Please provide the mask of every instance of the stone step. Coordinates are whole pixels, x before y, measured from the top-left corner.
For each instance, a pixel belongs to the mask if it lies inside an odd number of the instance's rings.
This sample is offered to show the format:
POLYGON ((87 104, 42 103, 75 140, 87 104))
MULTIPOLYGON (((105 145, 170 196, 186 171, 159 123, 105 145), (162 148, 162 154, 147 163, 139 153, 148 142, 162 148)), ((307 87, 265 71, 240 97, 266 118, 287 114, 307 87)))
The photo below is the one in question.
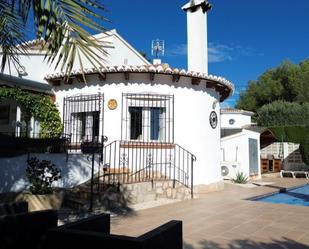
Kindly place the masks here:
MULTIPOLYGON (((190 189, 178 182, 168 181, 144 181, 146 182, 128 183, 119 185, 105 186, 105 188, 98 192, 97 185, 94 186, 93 193, 94 202, 99 207, 105 208, 108 210, 110 208, 126 208, 130 203, 130 205, 152 201, 155 201, 159 199, 183 200, 191 198, 191 194, 190 189)), ((91 197, 91 190, 90 185, 87 183, 78 186, 75 188, 70 190, 66 195, 67 202, 70 207, 74 207, 77 209, 84 209, 87 205, 91 197)))
POLYGON ((68 197, 67 199, 66 197, 63 203, 63 207, 68 208, 79 211, 84 211, 88 209, 89 205, 89 200, 85 199, 80 199, 72 197, 68 197))
MULTIPOLYGON (((157 172, 152 172, 154 171, 148 172, 143 172, 145 171, 134 174, 135 173, 128 172, 130 173, 118 173, 104 174, 100 174, 100 177, 97 173, 95 176, 95 181, 99 181, 98 180, 99 177, 101 182, 109 183, 107 182, 114 183, 120 182, 122 183, 133 182, 131 183, 137 182, 146 181, 144 180, 150 181, 151 179, 156 181, 157 180, 167 180, 170 178, 157 172)), ((112 169, 115 170, 117 169, 112 169)))

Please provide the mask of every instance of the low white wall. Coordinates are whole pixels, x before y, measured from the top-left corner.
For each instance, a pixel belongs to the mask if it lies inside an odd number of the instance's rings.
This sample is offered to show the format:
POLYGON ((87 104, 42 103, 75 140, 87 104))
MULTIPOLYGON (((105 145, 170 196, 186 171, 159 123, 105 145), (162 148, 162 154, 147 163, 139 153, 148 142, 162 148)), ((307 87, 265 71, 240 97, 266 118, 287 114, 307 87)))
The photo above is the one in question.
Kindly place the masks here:
MULTIPOLYGON (((56 187, 62 187, 69 188, 80 184, 90 179, 91 177, 91 156, 82 154, 70 154, 67 161, 66 154, 30 154, 30 157, 36 157, 41 160, 49 160, 56 165, 57 168, 61 169, 61 179, 53 185, 56 187)), ((25 175, 26 174, 27 160, 28 156, 26 155, 16 157, 8 158, 0 158, 0 192, 20 191, 26 189, 29 184, 25 175)), ((100 156, 96 155, 95 162, 95 173, 99 172, 98 171, 98 167, 99 157, 100 156)))
POLYGON ((237 162, 239 166, 235 171, 239 171, 244 173, 248 176, 250 175, 249 152, 249 138, 256 139, 258 142, 258 167, 259 171, 258 173, 258 177, 261 177, 260 160, 260 143, 259 139, 260 133, 250 131, 245 129, 241 132, 230 136, 225 137, 221 139, 221 162, 237 162))

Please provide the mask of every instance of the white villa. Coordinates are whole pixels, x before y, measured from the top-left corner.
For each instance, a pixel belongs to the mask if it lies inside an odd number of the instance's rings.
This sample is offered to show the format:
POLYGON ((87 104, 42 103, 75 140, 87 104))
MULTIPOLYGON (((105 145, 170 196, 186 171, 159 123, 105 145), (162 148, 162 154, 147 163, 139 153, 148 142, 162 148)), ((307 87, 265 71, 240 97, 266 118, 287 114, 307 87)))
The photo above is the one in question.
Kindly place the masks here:
MULTIPOLYGON (((73 67, 73 72, 68 82, 64 80, 66 75, 60 71, 55 71, 43 62, 44 55, 40 51, 40 41, 32 41, 27 44, 31 46, 30 57, 22 56, 21 61, 25 68, 10 72, 21 82, 9 85, 36 87, 52 93, 60 112, 64 126, 64 134, 69 140, 69 154, 49 154, 35 155, 41 158, 47 158, 61 168, 64 176, 58 186, 71 187, 89 180, 91 173, 91 162, 82 147, 87 143, 104 144, 104 148, 95 159, 95 171, 99 172, 104 167, 112 168, 123 175, 145 178, 152 180, 163 178, 173 179, 187 186, 200 186, 200 190, 212 190, 221 188, 223 178, 221 174, 222 150, 229 143, 228 138, 220 138, 220 103, 233 94, 234 86, 226 79, 208 74, 207 41, 207 12, 211 7, 207 0, 192 0, 182 8, 187 13, 188 35, 188 70, 178 69, 166 64, 151 64, 114 30, 94 36, 100 40, 110 42, 110 46, 106 47, 108 53, 104 66, 98 70, 90 64, 84 63, 86 82, 82 76, 82 70, 77 62, 73 67), (27 81, 32 82, 31 86, 25 86, 27 81), (104 142, 105 135, 109 140, 104 142)), ((6 175, 15 174, 14 179, 7 184, 5 176, 0 176, 0 191, 11 191, 21 189, 24 183, 22 178, 26 164, 27 155, 0 159, 0 166, 6 170, 6 175)), ((242 135, 248 139, 249 147, 260 148, 254 133, 247 131, 242 135)), ((21 121, 18 106, 15 102, 11 107, 16 110, 10 111, 10 127, 13 121, 21 121)), ((250 161, 252 157, 246 158, 246 152, 239 147, 235 157, 244 158, 243 166, 250 161)), ((234 160, 235 149, 230 152, 226 148, 224 161, 234 160)), ((259 163, 252 168, 255 174, 260 174, 255 167, 260 168, 259 163)))

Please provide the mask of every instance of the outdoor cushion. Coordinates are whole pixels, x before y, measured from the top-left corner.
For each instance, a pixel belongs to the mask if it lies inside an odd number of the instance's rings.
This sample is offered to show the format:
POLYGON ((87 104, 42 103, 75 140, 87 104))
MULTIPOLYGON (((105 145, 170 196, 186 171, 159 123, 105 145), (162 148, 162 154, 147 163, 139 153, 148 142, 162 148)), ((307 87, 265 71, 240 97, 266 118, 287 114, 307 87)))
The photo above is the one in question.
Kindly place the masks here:
POLYGON ((28 212, 28 203, 23 201, 19 201, 21 202, 5 203, 0 204, 0 216, 3 215, 15 214, 28 212))
POLYGON ((293 178, 293 173, 291 172, 284 172, 282 173, 283 177, 289 177, 293 178))
POLYGON ((34 249, 38 247, 42 239, 45 235, 48 229, 56 227, 58 222, 57 211, 51 210, 45 210, 43 211, 39 211, 27 213, 23 213, 12 215, 6 215, 0 217, 0 234, 1 248, 30 248, 34 249))
POLYGON ((295 178, 307 178, 307 173, 303 171, 295 171, 294 174, 295 178))

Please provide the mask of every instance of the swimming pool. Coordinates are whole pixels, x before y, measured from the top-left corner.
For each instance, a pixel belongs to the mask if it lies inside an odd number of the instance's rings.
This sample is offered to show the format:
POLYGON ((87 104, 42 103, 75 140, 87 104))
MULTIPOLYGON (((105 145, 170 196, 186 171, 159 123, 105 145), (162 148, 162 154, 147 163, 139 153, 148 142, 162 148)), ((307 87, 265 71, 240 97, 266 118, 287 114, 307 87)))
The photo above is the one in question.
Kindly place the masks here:
POLYGON ((284 193, 279 193, 268 196, 255 199, 255 201, 259 201, 272 203, 283 204, 295 205, 304 206, 309 206, 309 185, 305 185, 305 186, 290 190, 284 193))

